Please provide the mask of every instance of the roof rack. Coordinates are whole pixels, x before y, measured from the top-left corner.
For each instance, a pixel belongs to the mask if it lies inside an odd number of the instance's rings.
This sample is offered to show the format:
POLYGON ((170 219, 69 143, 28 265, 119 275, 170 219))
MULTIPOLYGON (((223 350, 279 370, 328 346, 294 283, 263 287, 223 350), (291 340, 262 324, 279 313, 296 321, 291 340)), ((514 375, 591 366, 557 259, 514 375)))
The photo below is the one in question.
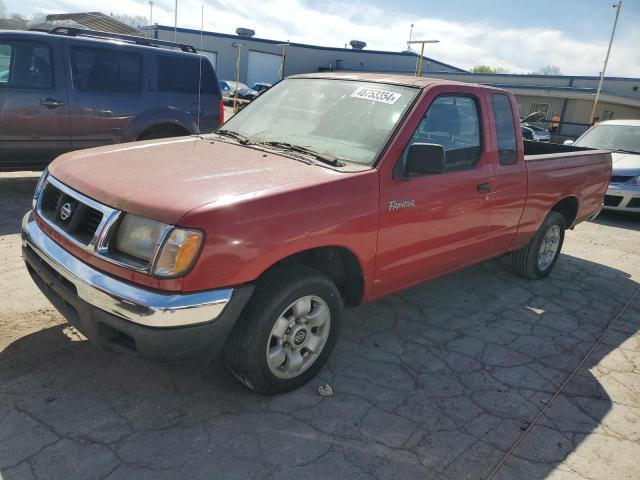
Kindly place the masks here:
POLYGON ((163 48, 181 49, 184 52, 193 53, 197 53, 196 49, 191 45, 178 43, 151 38, 141 37, 107 32, 82 29, 70 27, 57 27, 47 32, 51 34, 76 37, 86 37, 100 39, 116 39, 128 43, 139 45, 163 48))

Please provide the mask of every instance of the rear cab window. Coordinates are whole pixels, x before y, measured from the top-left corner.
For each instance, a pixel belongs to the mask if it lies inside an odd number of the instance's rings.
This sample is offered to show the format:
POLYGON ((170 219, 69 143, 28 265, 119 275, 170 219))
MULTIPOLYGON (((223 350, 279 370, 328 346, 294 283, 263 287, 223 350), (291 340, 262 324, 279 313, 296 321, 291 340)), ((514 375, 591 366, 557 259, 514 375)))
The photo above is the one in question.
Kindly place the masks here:
POLYGON ((517 163, 517 147, 514 120, 511 105, 508 96, 501 94, 491 94, 491 102, 495 126, 499 164, 503 166, 509 165, 513 165, 517 163))
POLYGON ((415 132, 405 148, 403 158, 406 162, 406 155, 411 145, 415 143, 426 143, 442 145, 445 151, 445 164, 444 173, 472 169, 477 165, 480 159, 482 150, 481 135, 481 127, 478 103, 474 97, 451 94, 444 94, 436 98, 430 106, 415 132))
POLYGON ((218 88, 217 79, 209 61, 205 58, 197 56, 179 56, 157 55, 157 74, 158 90, 164 92, 198 94, 198 90, 202 94, 218 94, 218 88), (202 80, 199 84, 199 76, 202 80))
POLYGON ((54 86, 53 76, 52 57, 49 45, 42 42, 20 41, 11 41, 7 42, 0 42, 0 87, 11 87, 29 89, 50 89, 54 86))
POLYGON ((102 93, 115 93, 128 94, 139 93, 141 89, 142 65, 142 59, 140 55, 135 53, 97 48, 73 47, 70 52, 73 81, 73 85, 76 90, 81 92, 102 93))

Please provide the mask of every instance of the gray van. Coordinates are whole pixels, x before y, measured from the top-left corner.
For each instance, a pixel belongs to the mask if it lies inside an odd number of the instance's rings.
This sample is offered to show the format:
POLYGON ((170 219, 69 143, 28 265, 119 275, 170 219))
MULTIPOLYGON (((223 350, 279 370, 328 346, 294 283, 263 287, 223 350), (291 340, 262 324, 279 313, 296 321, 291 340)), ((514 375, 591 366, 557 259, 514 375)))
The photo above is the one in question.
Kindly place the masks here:
POLYGON ((192 46, 146 38, 59 27, 47 33, 28 31, 0 31, 0 170, 19 170, 42 169, 57 156, 68 151, 132 141, 211 132, 223 122, 222 97, 215 72, 207 57, 198 54, 192 46))

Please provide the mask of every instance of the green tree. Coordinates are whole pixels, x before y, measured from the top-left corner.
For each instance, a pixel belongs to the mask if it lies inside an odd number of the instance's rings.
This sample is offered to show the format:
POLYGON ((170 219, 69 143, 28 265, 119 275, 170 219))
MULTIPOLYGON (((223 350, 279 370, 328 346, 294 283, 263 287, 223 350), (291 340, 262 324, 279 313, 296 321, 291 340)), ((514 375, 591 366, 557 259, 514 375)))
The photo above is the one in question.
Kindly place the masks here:
POLYGON ((546 65, 542 67, 537 71, 531 73, 534 73, 532 74, 545 75, 562 75, 561 71, 560 71, 559 67, 558 67, 554 65, 546 65))

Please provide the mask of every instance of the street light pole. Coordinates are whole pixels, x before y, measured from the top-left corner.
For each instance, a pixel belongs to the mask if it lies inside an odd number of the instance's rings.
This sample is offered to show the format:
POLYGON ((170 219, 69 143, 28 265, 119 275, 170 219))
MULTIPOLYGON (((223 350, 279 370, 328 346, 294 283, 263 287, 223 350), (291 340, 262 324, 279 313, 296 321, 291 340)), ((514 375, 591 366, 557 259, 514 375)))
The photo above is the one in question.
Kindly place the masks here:
POLYGON ((596 110, 600 95, 604 77, 606 70, 609 57, 611 51, 612 45, 620 12, 622 3, 622 0, 620 0, 617 5, 612 5, 616 10, 615 18, 608 47, 604 62, 603 70, 601 71, 593 106, 590 117, 589 124, 592 124, 595 116, 596 110))
POLYGON ((439 43, 439 40, 417 40, 415 41, 411 41, 407 42, 408 47, 412 44, 421 44, 421 47, 416 68, 416 77, 420 77, 422 73, 422 69, 424 57, 424 45, 427 43, 439 43))
POLYGON ((153 23, 153 7, 154 3, 153 0, 149 0, 150 12, 150 18, 149 23, 152 27, 153 23))
POLYGON ((177 42, 177 29, 178 9, 178 0, 175 0, 174 17, 174 42, 177 42))

